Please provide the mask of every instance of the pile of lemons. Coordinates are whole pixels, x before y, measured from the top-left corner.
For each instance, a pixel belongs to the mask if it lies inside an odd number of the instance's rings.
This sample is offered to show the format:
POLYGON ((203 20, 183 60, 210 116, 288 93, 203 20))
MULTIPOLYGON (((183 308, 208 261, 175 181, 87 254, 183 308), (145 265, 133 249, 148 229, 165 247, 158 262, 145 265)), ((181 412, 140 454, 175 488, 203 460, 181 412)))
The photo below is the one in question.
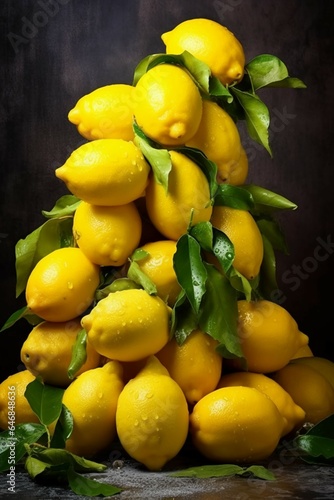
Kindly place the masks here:
MULTIPOLYGON (((217 182, 240 186, 245 183, 248 173, 248 161, 235 121, 217 102, 203 97, 197 85, 184 67, 166 62, 154 66, 142 75, 136 85, 114 84, 99 88, 81 98, 67 116, 87 141, 73 152, 54 173, 80 201, 73 217, 74 246, 55 249, 39 260, 29 276, 25 292, 28 309, 42 320, 30 333, 22 346, 21 359, 26 369, 10 376, 0 384, 0 428, 7 428, 6 399, 8 385, 16 387, 16 423, 38 421, 24 396, 26 385, 39 375, 45 383, 65 388, 63 403, 73 413, 74 429, 65 446, 70 451, 89 458, 109 448, 117 438, 126 452, 150 470, 160 470, 179 453, 188 437, 203 456, 218 462, 250 462, 267 458, 273 453, 282 437, 294 432, 306 422, 316 423, 334 411, 334 363, 313 355, 306 336, 286 309, 270 300, 238 300, 238 336, 247 366, 246 371, 239 360, 225 360, 217 350, 218 341, 196 326, 181 346, 171 334, 173 307, 181 291, 173 263, 178 239, 193 225, 206 220, 226 234, 233 244, 235 252, 234 267, 250 281, 258 276, 263 259, 263 242, 259 228, 250 212, 225 206, 212 206, 208 179, 196 163, 177 149, 179 145, 200 149, 217 167, 217 182), (104 266, 116 268, 119 277, 125 275, 130 257, 138 247, 147 253, 137 264, 156 286, 156 293, 150 294, 140 286, 116 291, 96 301, 95 296, 104 266), (168 190, 160 183, 135 140, 134 121, 149 139, 169 151, 172 166, 168 180, 168 190), (86 359, 72 381, 67 373, 77 335, 83 329, 87 332, 86 359)), ((244 75, 245 57, 241 44, 228 29, 209 19, 190 19, 161 36, 168 54, 180 54, 185 50, 209 66, 213 75, 224 85, 241 81, 244 75)))

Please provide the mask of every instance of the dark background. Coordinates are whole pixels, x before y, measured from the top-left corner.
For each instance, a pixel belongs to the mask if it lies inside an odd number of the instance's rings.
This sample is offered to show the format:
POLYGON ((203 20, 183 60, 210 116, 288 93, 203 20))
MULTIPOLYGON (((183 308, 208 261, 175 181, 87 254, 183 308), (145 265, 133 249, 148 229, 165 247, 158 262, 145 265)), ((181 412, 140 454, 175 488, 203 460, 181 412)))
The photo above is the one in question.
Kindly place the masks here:
MULTIPOLYGON (((309 335, 311 348, 315 354, 334 360, 333 317, 334 226, 333 219, 333 140, 334 37, 333 32, 334 4, 332 0, 181 0, 1 0, 1 116, 0 139, 1 160, 0 205, 0 288, 1 292, 0 325, 4 324, 9 315, 24 305, 24 297, 15 298, 15 244, 46 220, 41 215, 41 209, 50 210, 59 196, 66 193, 64 184, 55 177, 54 170, 84 141, 67 119, 67 113, 81 96, 101 86, 113 83, 131 83, 135 66, 144 56, 166 50, 159 36, 184 20, 194 17, 208 17, 228 27, 244 46, 247 61, 259 54, 268 53, 276 55, 284 61, 292 76, 302 79, 307 86, 305 90, 279 89, 264 90, 260 95, 271 111, 272 121, 270 133, 273 158, 248 138, 241 123, 240 129, 250 165, 249 181, 270 188, 298 204, 298 209, 280 218, 290 249, 290 255, 278 255, 278 279, 282 297, 281 303, 296 319, 301 330, 309 335)), ((21 368, 19 354, 22 343, 31 327, 21 319, 11 329, 0 333, 1 359, 1 379, 21 368)))

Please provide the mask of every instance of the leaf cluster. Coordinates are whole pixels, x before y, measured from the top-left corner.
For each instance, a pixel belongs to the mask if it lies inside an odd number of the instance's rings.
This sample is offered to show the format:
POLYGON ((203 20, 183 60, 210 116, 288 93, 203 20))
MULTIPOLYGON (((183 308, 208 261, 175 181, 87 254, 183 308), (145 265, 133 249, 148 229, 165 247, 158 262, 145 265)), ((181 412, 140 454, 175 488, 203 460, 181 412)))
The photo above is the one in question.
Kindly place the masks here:
POLYGON ((38 481, 48 482, 52 484, 58 483, 64 486, 69 486, 71 490, 80 495, 96 496, 100 495, 111 496, 122 491, 118 487, 93 480, 81 474, 92 472, 102 472, 106 469, 106 465, 95 462, 76 455, 66 450, 65 445, 73 430, 73 421, 72 414, 62 402, 64 389, 44 384, 37 378, 26 386, 25 397, 41 423, 25 423, 16 425, 14 435, 12 430, 0 432, 0 473, 9 470, 13 455, 11 451, 15 445, 15 464, 23 463, 25 468, 31 479, 38 481), (54 426, 54 431, 51 438, 50 425, 54 426))

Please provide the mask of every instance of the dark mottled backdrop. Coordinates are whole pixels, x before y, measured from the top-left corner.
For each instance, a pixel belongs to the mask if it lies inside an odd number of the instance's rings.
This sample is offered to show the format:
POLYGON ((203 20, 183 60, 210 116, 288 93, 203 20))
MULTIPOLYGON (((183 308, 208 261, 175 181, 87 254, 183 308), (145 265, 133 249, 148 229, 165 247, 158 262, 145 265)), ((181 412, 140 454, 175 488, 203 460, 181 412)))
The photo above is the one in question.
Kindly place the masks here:
MULTIPOLYGON (((43 222, 41 210, 51 208, 58 197, 65 194, 64 185, 55 178, 54 171, 83 140, 67 119, 67 113, 80 97, 98 87, 112 83, 131 83, 135 65, 146 55, 164 50, 160 35, 185 19, 193 17, 207 17, 226 25, 239 39, 244 46, 247 60, 258 54, 267 53, 275 54, 285 62, 292 76, 300 77, 307 85, 307 90, 274 89, 263 91, 262 97, 272 112, 271 143, 274 159, 249 140, 241 128, 244 144, 250 160, 250 180, 282 194, 298 204, 298 210, 284 215, 282 222, 290 248, 290 256, 279 256, 278 277, 285 307, 293 314, 302 330, 310 336, 310 342, 315 354, 326 356, 334 360, 333 315, 334 224, 333 219, 333 139, 334 37, 333 33, 334 1, 327 0, 149 0, 1 0, 1 121, 0 136, 1 158, 0 280, 1 292, 0 320, 1 326, 9 315, 24 304, 24 298, 15 299, 15 243, 43 222)), ((1 333, 1 378, 18 369, 20 347, 30 328, 24 319, 9 330, 1 333)))

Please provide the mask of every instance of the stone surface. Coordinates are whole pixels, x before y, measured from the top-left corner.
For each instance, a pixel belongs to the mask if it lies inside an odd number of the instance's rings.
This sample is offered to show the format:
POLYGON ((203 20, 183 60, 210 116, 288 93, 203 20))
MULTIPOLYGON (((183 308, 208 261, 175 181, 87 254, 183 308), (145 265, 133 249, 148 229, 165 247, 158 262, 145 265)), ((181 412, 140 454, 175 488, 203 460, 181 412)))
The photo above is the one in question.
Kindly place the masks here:
MULTIPOLYGON (((125 500, 218 500, 224 498, 239 500, 255 500, 259 498, 277 500, 292 498, 296 500, 332 500, 334 496, 334 467, 307 464, 294 456, 287 446, 282 446, 279 452, 269 460, 260 464, 268 468, 274 474, 276 479, 272 481, 257 479, 249 477, 234 477, 204 479, 171 477, 170 473, 187 467, 205 464, 188 444, 179 456, 168 464, 163 472, 149 472, 141 465, 125 456, 118 450, 114 450, 106 461, 108 468, 105 472, 97 474, 90 474, 89 477, 122 488, 122 492, 110 498, 125 500)), ((16 471, 16 493, 8 492, 5 476, 0 474, 0 498, 5 498, 19 500, 26 498, 47 500, 56 498, 71 499, 79 498, 76 494, 63 488, 50 486, 43 486, 32 481, 24 471, 16 471)), ((80 498, 89 498, 81 495, 80 498)))

